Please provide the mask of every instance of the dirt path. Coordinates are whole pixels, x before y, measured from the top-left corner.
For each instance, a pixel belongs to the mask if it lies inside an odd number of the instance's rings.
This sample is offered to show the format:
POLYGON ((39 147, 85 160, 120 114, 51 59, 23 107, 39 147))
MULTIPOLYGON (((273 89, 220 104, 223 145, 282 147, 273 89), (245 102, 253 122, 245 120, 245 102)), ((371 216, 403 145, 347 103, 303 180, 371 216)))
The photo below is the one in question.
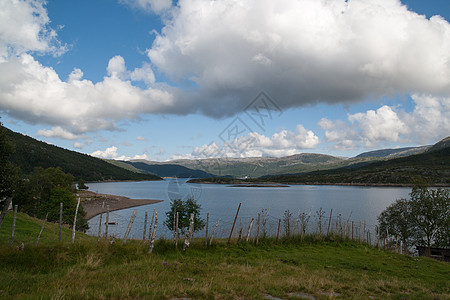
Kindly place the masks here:
POLYGON ((140 199, 131 199, 126 197, 113 195, 95 193, 90 191, 79 191, 78 194, 81 198, 81 204, 83 208, 86 213, 86 219, 90 219, 102 212, 102 203, 105 202, 105 212, 106 210, 106 206, 109 205, 109 210, 111 211, 144 205, 152 204, 164 201, 162 200, 140 199))

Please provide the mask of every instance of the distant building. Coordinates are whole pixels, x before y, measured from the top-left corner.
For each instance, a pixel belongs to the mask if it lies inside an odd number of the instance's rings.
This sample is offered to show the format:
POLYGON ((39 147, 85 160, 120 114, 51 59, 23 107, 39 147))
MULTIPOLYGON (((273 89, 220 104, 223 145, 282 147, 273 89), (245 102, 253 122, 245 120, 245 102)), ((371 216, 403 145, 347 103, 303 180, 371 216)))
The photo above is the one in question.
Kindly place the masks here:
MULTIPOLYGON (((450 262, 450 249, 442 248, 435 248, 431 247, 430 250, 430 257, 441 261, 450 262)), ((428 247, 422 246, 416 246, 417 251, 418 249, 419 256, 428 256, 428 247)))

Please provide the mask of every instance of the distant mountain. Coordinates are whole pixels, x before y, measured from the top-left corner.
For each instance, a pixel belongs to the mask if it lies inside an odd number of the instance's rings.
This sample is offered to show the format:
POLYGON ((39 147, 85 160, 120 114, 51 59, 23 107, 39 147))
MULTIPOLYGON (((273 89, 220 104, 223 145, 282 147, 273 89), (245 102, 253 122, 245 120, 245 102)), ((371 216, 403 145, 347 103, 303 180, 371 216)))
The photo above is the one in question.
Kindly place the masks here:
POLYGON ((72 174, 77 179, 82 178, 86 181, 119 180, 160 180, 161 178, 153 175, 137 173, 117 166, 100 159, 45 143, 5 128, 8 137, 15 146, 15 151, 10 157, 10 161, 21 168, 24 173, 31 173, 35 167, 49 168, 50 167, 61 167, 64 172, 72 174))
POLYGON ((147 174, 153 174, 162 177, 167 177, 190 178, 203 178, 214 177, 214 175, 208 173, 201 170, 196 170, 185 167, 180 165, 172 164, 152 164, 145 162, 134 161, 126 162, 125 163, 130 165, 139 170, 147 174))
POLYGON ((419 154, 362 164, 352 165, 336 169, 311 172, 304 174, 297 174, 265 177, 262 181, 267 181, 285 183, 324 184, 412 184, 425 182, 426 183, 450 186, 450 139, 447 138, 428 148, 428 150, 419 154))
POLYGON ((374 151, 366 152, 352 158, 335 157, 330 155, 311 153, 303 153, 279 158, 271 157, 229 158, 190 159, 176 160, 165 162, 158 162, 142 160, 138 160, 132 161, 132 166, 142 172, 156 174, 160 176, 174 176, 175 173, 192 174, 188 177, 202 178, 213 177, 252 178, 256 178, 288 174, 301 174, 315 171, 339 169, 345 167, 348 169, 357 169, 377 161, 382 161, 398 157, 405 157, 427 151, 432 146, 421 146, 417 147, 413 147, 394 149, 383 149, 374 151), (184 170, 180 169, 175 171, 174 165, 182 166, 189 170, 184 170), (193 171, 203 171, 203 174, 193 174, 193 171), (144 163, 144 165, 135 164, 137 162, 144 163), (164 169, 171 168, 166 172, 164 169))
POLYGON ((429 151, 433 151, 448 148, 450 147, 450 136, 446 138, 445 138, 434 145, 427 150, 429 151))
POLYGON ((367 152, 362 153, 356 156, 356 158, 365 158, 369 157, 378 158, 390 158, 407 156, 417 154, 424 152, 432 146, 421 146, 419 147, 412 147, 393 149, 386 149, 378 150, 367 152))
POLYGON ((173 164, 182 166, 194 170, 200 170, 212 175, 221 177, 224 176, 230 176, 238 178, 257 177, 274 174, 306 172, 315 170, 326 169, 334 167, 341 166, 340 164, 345 164, 346 159, 335 157, 329 155, 319 154, 303 153, 280 158, 270 157, 236 158, 217 158, 186 160, 176 160, 164 163, 146 162, 148 164, 173 164))

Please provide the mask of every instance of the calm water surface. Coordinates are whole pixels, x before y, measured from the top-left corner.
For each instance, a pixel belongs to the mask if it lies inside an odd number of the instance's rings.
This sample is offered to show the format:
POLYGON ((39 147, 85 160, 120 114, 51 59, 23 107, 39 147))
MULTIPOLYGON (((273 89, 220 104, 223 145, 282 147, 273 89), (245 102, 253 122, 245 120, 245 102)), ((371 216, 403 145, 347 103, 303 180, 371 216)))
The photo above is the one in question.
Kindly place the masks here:
MULTIPOLYGON (((170 208, 170 199, 183 198, 193 195, 202 207, 202 215, 205 219, 208 212, 210 217, 210 228, 221 218, 220 224, 216 233, 217 237, 225 237, 229 234, 238 205, 242 203, 238 218, 237 227, 242 223, 242 227, 247 228, 251 218, 257 218, 258 213, 267 208, 269 212, 267 230, 273 234, 278 223, 278 219, 282 219, 286 210, 291 212, 293 220, 297 220, 299 214, 304 213, 310 216, 309 229, 315 230, 317 223, 317 212, 321 207, 325 212, 324 223, 327 222, 332 208, 332 223, 336 222, 336 217, 340 215, 342 221, 354 221, 355 225, 365 221, 368 229, 374 230, 377 220, 377 216, 389 205, 399 198, 407 198, 412 189, 400 187, 365 187, 294 185, 287 187, 231 187, 227 185, 205 184, 189 184, 183 179, 167 179, 163 181, 92 183, 88 184, 90 191, 124 196, 135 199, 156 199, 165 201, 159 203, 116 211, 110 213, 110 220, 119 224, 109 226, 109 233, 119 238, 123 236, 134 208, 138 211, 130 236, 132 238, 142 238, 143 232, 145 210, 149 215, 149 224, 154 208, 158 213, 159 219, 157 233, 158 237, 170 237, 170 232, 162 223, 165 219, 165 214, 170 208)), ((89 234, 98 235, 99 215, 89 221, 90 228, 89 234)))

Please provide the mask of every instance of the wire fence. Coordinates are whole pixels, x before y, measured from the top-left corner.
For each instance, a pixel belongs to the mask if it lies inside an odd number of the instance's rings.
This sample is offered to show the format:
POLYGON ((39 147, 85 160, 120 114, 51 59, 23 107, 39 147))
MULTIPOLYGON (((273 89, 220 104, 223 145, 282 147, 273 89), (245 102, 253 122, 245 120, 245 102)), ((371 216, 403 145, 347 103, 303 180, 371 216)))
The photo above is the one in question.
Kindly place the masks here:
MULTIPOLYGON (((207 238, 206 232, 208 228, 208 240, 214 231, 214 239, 226 239, 230 237, 234 240, 249 240, 254 241, 263 237, 280 239, 290 237, 312 235, 317 237, 336 236, 346 239, 360 241, 375 246, 392 245, 393 241, 380 237, 377 224, 370 224, 364 221, 352 218, 352 213, 345 216, 332 210, 326 211, 321 209, 314 211, 295 211, 286 210, 283 215, 272 215, 269 209, 263 209, 254 213, 238 213, 236 219, 224 219, 223 214, 212 212, 204 213, 200 216, 205 220, 208 213, 208 224, 203 229, 193 233, 194 238, 207 238)), ((124 238, 126 225, 129 225, 130 217, 118 212, 109 212, 108 236, 119 239, 124 238)), ((134 239, 148 239, 151 231, 153 211, 148 211, 148 221, 145 225, 143 211, 139 211, 138 215, 134 221, 130 235, 134 239)), ((158 212, 159 219, 156 234, 156 239, 172 239, 174 235, 173 229, 168 227, 163 224, 166 217, 164 212, 158 212)), ((100 217, 90 224, 90 235, 98 235, 100 217)), ((106 229, 106 217, 103 213, 100 235, 104 238, 106 229)), ((180 234, 180 239, 185 237, 180 234)))

